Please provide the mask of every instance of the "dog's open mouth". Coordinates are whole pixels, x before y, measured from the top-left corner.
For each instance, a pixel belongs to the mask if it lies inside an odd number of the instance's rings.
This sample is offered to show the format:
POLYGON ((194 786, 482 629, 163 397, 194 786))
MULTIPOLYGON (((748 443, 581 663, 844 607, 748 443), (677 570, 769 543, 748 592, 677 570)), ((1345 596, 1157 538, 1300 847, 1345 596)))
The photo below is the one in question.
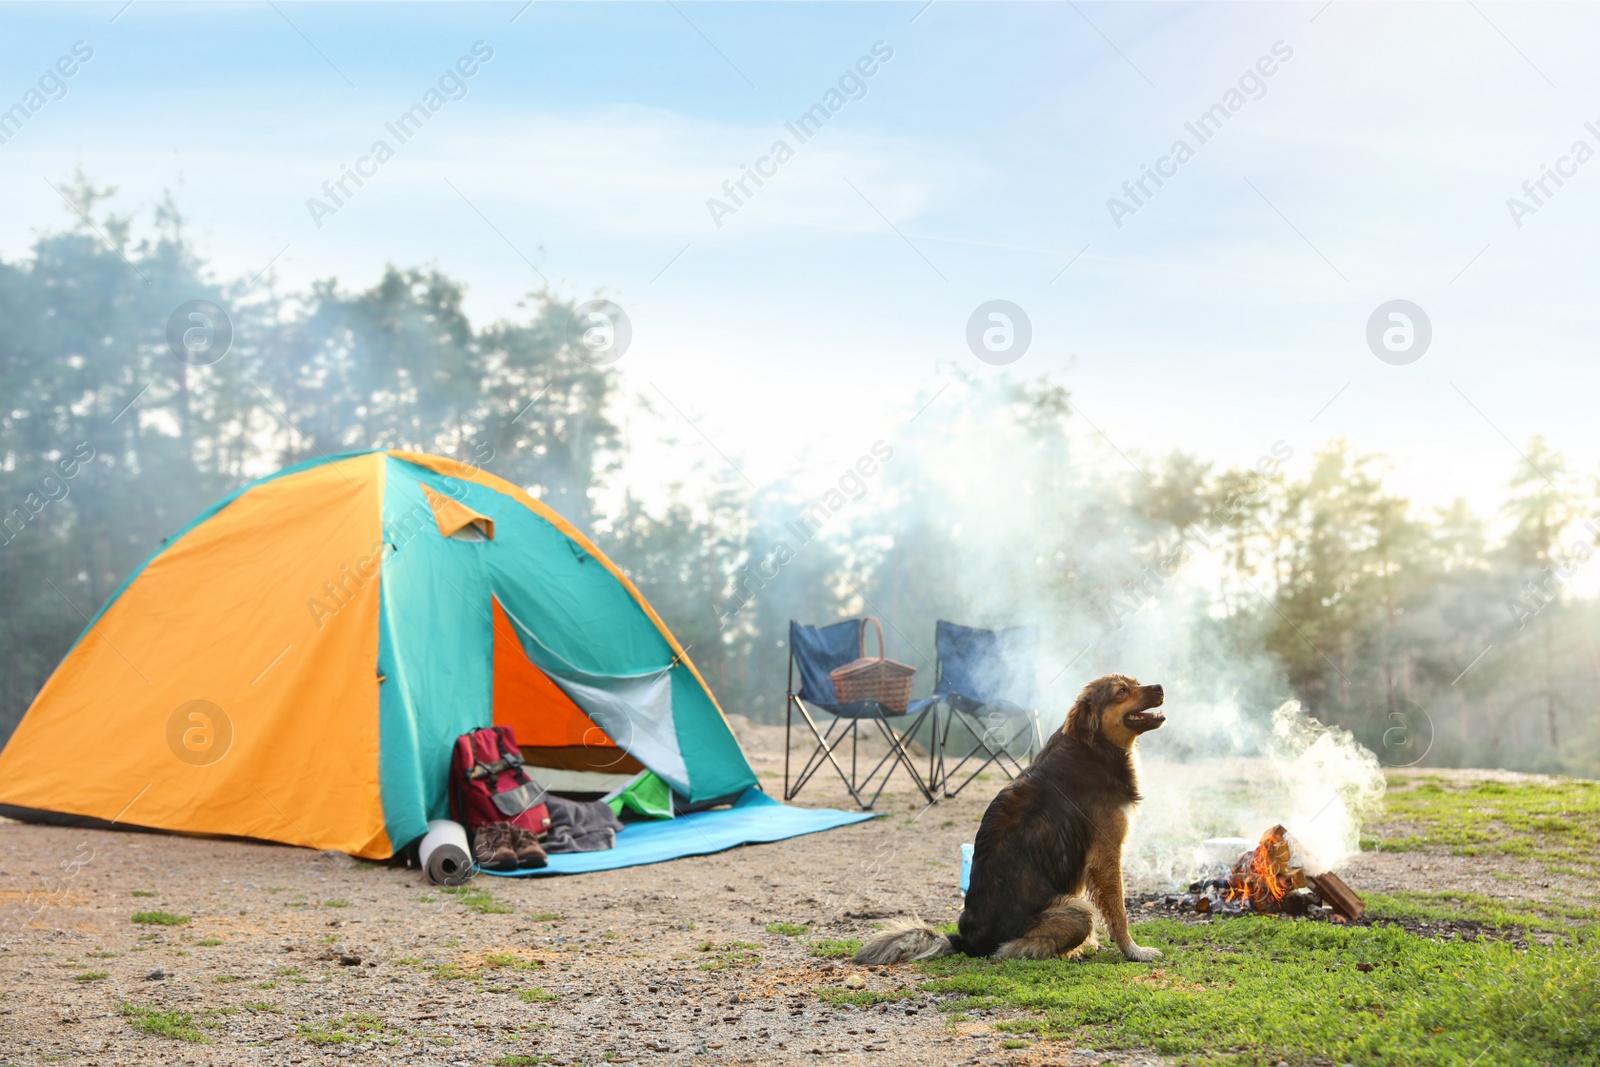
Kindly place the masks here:
POLYGON ((1123 723, 1126 728, 1140 733, 1156 729, 1163 725, 1166 717, 1161 711, 1153 709, 1131 711, 1124 714, 1123 723))

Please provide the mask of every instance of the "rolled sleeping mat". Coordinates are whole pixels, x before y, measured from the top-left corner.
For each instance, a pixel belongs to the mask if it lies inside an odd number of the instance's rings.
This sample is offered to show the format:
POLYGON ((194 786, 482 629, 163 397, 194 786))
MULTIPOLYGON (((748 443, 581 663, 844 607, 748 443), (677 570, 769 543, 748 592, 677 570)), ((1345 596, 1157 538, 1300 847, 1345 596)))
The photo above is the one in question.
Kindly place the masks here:
POLYGON ((428 829, 419 846, 420 862, 431 882, 443 885, 460 885, 469 880, 475 873, 466 832, 462 825, 450 820, 439 819, 428 822, 428 829))

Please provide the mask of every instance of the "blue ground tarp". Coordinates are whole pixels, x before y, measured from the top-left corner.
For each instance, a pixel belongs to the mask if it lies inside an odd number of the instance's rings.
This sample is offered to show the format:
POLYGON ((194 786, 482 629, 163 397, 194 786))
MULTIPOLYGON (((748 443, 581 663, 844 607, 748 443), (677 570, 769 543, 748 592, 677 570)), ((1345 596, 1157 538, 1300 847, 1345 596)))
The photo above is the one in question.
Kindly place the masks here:
POLYGON ((595 872, 718 852, 743 844, 772 842, 847 825, 875 817, 875 813, 800 808, 781 804, 751 786, 730 808, 692 813, 668 820, 629 823, 616 837, 616 847, 607 851, 550 855, 548 867, 535 870, 502 872, 479 869, 489 875, 518 877, 595 872))

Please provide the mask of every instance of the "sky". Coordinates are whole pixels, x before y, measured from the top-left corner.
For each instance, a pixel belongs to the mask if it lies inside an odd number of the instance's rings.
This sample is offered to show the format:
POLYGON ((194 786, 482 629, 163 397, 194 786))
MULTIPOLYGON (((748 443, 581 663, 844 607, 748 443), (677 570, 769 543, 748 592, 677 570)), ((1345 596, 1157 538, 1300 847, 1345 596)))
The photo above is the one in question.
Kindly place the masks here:
MULTIPOLYGON (((265 277, 286 290, 332 276, 351 289, 372 285, 386 264, 434 266, 469 284, 467 309, 479 321, 518 316, 529 292, 612 299, 628 313, 633 339, 615 366, 710 463, 732 462, 755 484, 794 468, 839 469, 922 409, 936 419, 963 401, 949 371, 1052 377, 1068 389, 1100 463, 1142 467, 1173 447, 1243 466, 1285 442, 1301 464, 1332 437, 1392 459, 1391 485, 1427 506, 1461 496, 1492 510, 1531 435, 1542 433, 1589 477, 1600 460, 1594 417, 1600 164, 1600 74, 1591 60, 1600 8, 1573 4, 1079 4, 841 3, 161 4, 0 5, 0 109, 46 79, 51 97, 0 145, 0 256, 22 257, 38 235, 72 222, 54 188, 78 170, 119 189, 112 208, 144 217, 169 189, 219 277, 265 277), (1004 367, 977 357, 968 320, 994 299, 1022 309, 1032 340, 1004 367), (1397 299, 1421 310, 1432 339, 1388 358, 1369 345, 1369 319, 1397 299), (403 140, 387 127, 442 84, 437 109, 403 140), (359 164, 370 175, 334 200, 323 187, 359 164), (816 104, 826 122, 795 125, 816 104)), ((642 477, 671 477, 642 460, 642 477)))

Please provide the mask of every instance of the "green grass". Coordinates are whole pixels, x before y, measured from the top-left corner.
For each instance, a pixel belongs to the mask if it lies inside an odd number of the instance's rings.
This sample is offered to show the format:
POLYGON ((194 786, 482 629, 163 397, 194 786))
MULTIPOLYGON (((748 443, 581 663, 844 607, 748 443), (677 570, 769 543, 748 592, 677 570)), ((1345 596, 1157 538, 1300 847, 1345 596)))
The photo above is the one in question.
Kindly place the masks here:
POLYGON ((543 1054, 519 1054, 504 1055, 491 1061, 492 1067, 530 1067, 548 1062, 551 1057, 543 1054))
POLYGON ((209 1040, 200 1030, 192 1014, 178 1011, 161 1011, 154 1008, 137 1007, 124 1002, 119 1009, 120 1013, 130 1020, 135 1029, 147 1034, 195 1043, 210 1044, 209 1040))
POLYGON ((552 912, 539 912, 527 916, 531 921, 540 922, 551 922, 558 921, 564 917, 558 913, 552 912))
POLYGON ((513 970, 521 971, 537 969, 543 966, 541 962, 535 959, 526 958, 510 952, 490 953, 485 958, 485 962, 488 966, 509 968, 513 970))
POLYGON ((540 1003, 560 1000, 559 995, 549 993, 541 988, 524 989, 518 994, 520 999, 529 1003, 540 1003))
POLYGON ((719 947, 710 942, 705 942, 700 945, 698 950, 702 952, 716 952, 713 957, 702 961, 697 965, 700 970, 719 971, 735 967, 751 965, 760 961, 761 957, 757 951, 761 946, 750 942, 730 941, 719 947))
POLYGON ((344 899, 330 899, 322 902, 324 907, 335 908, 345 908, 351 906, 351 902, 344 899))
POLYGON ((159 894, 153 891, 137 890, 133 890, 130 895, 136 898, 150 898, 157 897, 159 894))
POLYGON ((221 939, 211 938, 205 938, 194 942, 196 946, 205 947, 212 947, 221 945, 224 943, 221 939))
POLYGON ((72 976, 74 981, 84 982, 97 981, 110 977, 109 972, 101 971, 93 971, 77 974, 72 976))
POLYGON ((1463 1067, 1490 1049, 1495 1064, 1600 1063, 1600 948, 1593 944, 1519 950, 1502 941, 1459 942, 1417 937, 1389 925, 1358 928, 1250 916, 1201 926, 1161 919, 1136 926, 1138 940, 1167 953, 1155 966, 1125 964, 1113 949, 1082 963, 944 959, 920 965, 930 978, 923 990, 956 997, 942 1005, 948 1010, 999 1007, 1028 1009, 1034 1018, 1002 1023, 1001 1030, 1103 1049, 1148 1047, 1186 1063, 1245 1065, 1290 1060, 1463 1067))
POLYGON ((1458 855, 1500 855, 1552 861, 1600 875, 1600 782, 1562 778, 1550 783, 1506 783, 1494 781, 1451 783, 1437 776, 1397 776, 1392 777, 1381 824, 1363 840, 1363 849, 1398 852, 1437 848, 1458 855))
POLYGON ((260 1001, 243 1004, 244 1009, 254 1012, 280 1014, 284 1011, 281 1005, 271 1002, 260 1001))
POLYGON ((812 943, 809 954, 814 957, 827 958, 852 958, 860 948, 862 943, 860 939, 820 939, 812 943))
POLYGON ((809 931, 809 925, 786 922, 769 922, 764 926, 767 932, 792 938, 802 936, 809 931))
POLYGON ((340 1016, 324 1024, 301 1024, 298 1032, 309 1044, 329 1045, 360 1041, 369 1036, 382 1033, 389 1029, 379 1016, 369 1012, 340 1016))
POLYGON ((916 995, 914 991, 902 989, 875 991, 871 990, 853 990, 831 987, 824 987, 818 991, 823 1000, 832 1005, 851 1005, 858 1008, 864 1008, 904 1000, 916 995))
POLYGON ((177 915, 162 911, 148 911, 136 913, 131 917, 131 921, 136 924, 147 925, 159 925, 174 926, 187 924, 191 921, 190 917, 177 915))
POLYGON ((474 888, 470 886, 459 886, 455 887, 446 887, 441 891, 455 896, 458 902, 470 910, 480 914, 512 914, 515 909, 509 905, 496 901, 489 891, 474 888))
POLYGON ((1375 917, 1429 921, 1471 920, 1497 927, 1520 927, 1530 930, 1556 932, 1584 939, 1594 937, 1600 930, 1587 928, 1600 925, 1600 908, 1572 906, 1546 899, 1525 902, 1519 906, 1481 894, 1452 890, 1437 891, 1399 891, 1393 894, 1369 893, 1365 895, 1369 913, 1375 917))

